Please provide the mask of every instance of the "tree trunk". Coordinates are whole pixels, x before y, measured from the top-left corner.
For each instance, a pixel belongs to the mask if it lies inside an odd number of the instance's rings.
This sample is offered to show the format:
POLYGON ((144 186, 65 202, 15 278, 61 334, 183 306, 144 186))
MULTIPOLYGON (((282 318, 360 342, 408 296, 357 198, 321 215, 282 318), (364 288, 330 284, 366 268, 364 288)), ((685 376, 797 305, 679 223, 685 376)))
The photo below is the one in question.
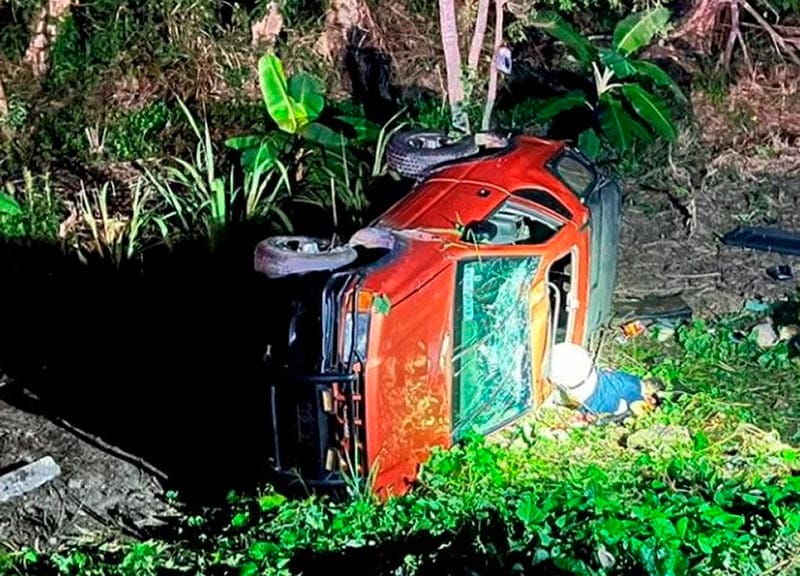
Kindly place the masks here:
POLYGON ((479 0, 475 29, 473 34, 472 41, 468 58, 468 65, 472 73, 475 73, 479 65, 480 53, 482 49, 487 25, 490 0, 479 0))
POLYGON ((2 78, 0 78, 0 119, 4 118, 8 113, 8 102, 7 98, 5 94, 4 87, 2 82, 2 78))
POLYGON ((483 131, 488 131, 490 127, 491 117, 496 98, 498 78, 497 57, 499 51, 503 43, 503 27, 505 0, 495 0, 495 24, 493 53, 487 97, 481 127, 483 131))
POLYGON ((461 76, 462 68, 455 4, 455 0, 439 0, 439 15, 442 45, 444 53, 446 71, 447 93, 451 111, 451 118, 453 127, 464 132, 469 132, 469 120, 463 108, 464 104, 464 90, 461 76))
POLYGON ((49 49, 50 44, 55 38, 60 24, 68 14, 75 0, 48 0, 37 16, 33 23, 31 40, 25 55, 25 62, 31 66, 35 75, 39 76, 45 73, 48 67, 49 49))

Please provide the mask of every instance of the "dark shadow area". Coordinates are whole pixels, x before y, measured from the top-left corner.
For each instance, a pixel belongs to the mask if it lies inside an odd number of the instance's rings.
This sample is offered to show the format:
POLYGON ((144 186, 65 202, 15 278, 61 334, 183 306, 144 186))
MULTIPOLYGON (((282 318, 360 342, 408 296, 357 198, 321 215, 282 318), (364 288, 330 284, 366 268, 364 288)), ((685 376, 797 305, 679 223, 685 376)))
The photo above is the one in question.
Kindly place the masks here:
POLYGON ((149 254, 144 272, 132 267, 117 269, 105 262, 84 265, 55 246, 0 244, 0 260, 3 270, 3 328, 0 332, 0 365, 15 383, 0 390, 3 399, 26 410, 63 418, 81 429, 150 462, 170 476, 169 487, 178 489, 183 498, 202 500, 224 495, 226 489, 247 487, 262 476, 267 435, 260 361, 271 316, 271 284, 252 270, 252 250, 260 234, 244 234, 214 256, 199 246, 182 246, 171 252, 149 254), (27 398, 18 392, 24 386, 40 399, 27 398))
MULTIPOLYGON (((170 477, 165 489, 176 489, 189 504, 214 504, 231 489, 247 489, 268 479, 265 456, 271 441, 264 355, 283 314, 282 284, 253 271, 254 247, 270 230, 248 228, 233 235, 213 254, 205 242, 188 243, 147 253, 143 262, 116 267, 108 260, 96 259, 85 264, 59 246, 43 243, 2 241, 0 245, 3 314, 0 335, 0 367, 14 382, 0 389, 0 398, 25 411, 41 414, 53 420, 63 419, 83 431, 150 463, 170 477)), ((331 215, 311 205, 292 209, 293 233, 328 238, 335 232, 331 215)), ((364 226, 405 193, 410 183, 381 177, 365 192, 374 202, 364 217, 364 226)), ((339 240, 346 240, 359 226, 339 226, 339 240)))
MULTIPOLYGON (((376 546, 365 546, 335 553, 324 553, 308 551, 297 554, 290 565, 292 572, 312 576, 350 572, 356 567, 359 574, 398 574, 401 570, 410 557, 416 568, 414 573, 423 576, 436 576, 472 574, 519 574, 529 576, 569 576, 574 573, 560 568, 551 560, 537 557, 537 542, 531 541, 528 546, 511 547, 511 541, 521 544, 525 538, 521 525, 509 526, 496 514, 492 514, 489 518, 468 522, 455 532, 436 535, 424 532, 385 542, 376 546), (508 536, 511 529, 516 533, 512 537, 508 536)), ((632 576, 644 574, 642 569, 627 570, 623 568, 617 573, 632 576)), ((585 558, 592 557, 588 543, 585 558)))

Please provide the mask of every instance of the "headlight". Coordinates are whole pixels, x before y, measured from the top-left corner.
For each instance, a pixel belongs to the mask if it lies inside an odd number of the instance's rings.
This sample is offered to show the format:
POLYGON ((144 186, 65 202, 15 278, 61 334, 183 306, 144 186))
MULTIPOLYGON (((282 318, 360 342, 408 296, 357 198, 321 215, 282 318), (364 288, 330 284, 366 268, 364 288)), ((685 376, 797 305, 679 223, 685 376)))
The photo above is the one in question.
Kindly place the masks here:
POLYGON ((355 344, 355 351, 356 359, 364 360, 366 357, 370 318, 370 313, 356 313, 355 323, 352 318, 352 313, 348 312, 345 319, 345 326, 343 338, 343 361, 349 361, 353 344, 355 344), (355 335, 353 332, 355 328, 355 335))
POLYGON ((342 332, 342 361, 348 364, 354 345, 354 360, 359 359, 363 361, 366 357, 373 296, 369 291, 358 291, 357 298, 355 320, 353 316, 352 300, 350 298, 344 317, 344 326, 342 332))

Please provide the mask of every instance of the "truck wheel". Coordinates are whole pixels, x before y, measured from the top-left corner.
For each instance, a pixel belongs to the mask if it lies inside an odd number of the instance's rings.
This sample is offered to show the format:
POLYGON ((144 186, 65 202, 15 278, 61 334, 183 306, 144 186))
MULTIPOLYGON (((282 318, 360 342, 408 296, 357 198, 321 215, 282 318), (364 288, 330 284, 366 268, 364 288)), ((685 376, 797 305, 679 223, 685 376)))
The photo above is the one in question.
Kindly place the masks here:
POLYGON ((470 135, 456 141, 449 140, 445 131, 412 131, 396 133, 387 143, 386 156, 388 165, 402 176, 417 179, 421 178, 427 171, 439 164, 476 154, 479 149, 474 137, 470 135))
POLYGON ((352 246, 331 246, 330 241, 324 239, 305 236, 273 236, 265 239, 258 243, 255 250, 254 263, 255 270, 262 273, 271 278, 278 278, 294 274, 338 269, 351 263, 357 258, 357 251, 352 246))

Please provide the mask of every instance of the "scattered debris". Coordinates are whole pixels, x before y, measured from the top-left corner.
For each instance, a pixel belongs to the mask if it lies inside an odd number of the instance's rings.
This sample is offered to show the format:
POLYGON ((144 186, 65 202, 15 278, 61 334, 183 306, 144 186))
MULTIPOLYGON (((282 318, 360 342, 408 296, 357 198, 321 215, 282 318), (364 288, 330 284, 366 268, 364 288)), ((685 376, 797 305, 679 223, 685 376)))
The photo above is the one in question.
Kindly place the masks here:
POLYGON ((759 227, 740 227, 722 236, 722 242, 727 245, 792 255, 800 255, 800 234, 779 228, 759 227))
POLYGON ((57 477, 62 472, 51 456, 46 456, 33 462, 15 469, 0 476, 0 503, 4 503, 14 498, 34 490, 57 477))
POLYGON ((614 310, 619 321, 634 320, 644 321, 667 320, 690 320, 693 314, 692 309, 679 294, 660 295, 651 295, 636 299, 618 301, 614 303, 614 310))
POLYGON ((692 309, 679 294, 671 294, 667 295, 652 295, 641 298, 615 302, 614 306, 617 322, 621 322, 621 334, 617 341, 624 342, 645 333, 652 332, 658 341, 663 342, 672 338, 679 324, 691 320, 693 313, 692 309))
POLYGON ((768 268, 766 272, 769 277, 776 281, 787 281, 793 279, 793 274, 790 265, 779 265, 768 268))
POLYGON ((778 332, 780 342, 781 341, 790 341, 797 338, 800 333, 800 327, 794 323, 789 325, 781 326, 778 332))
POLYGON ((747 300, 744 306, 744 310, 751 313, 760 314, 768 313, 771 309, 771 305, 765 302, 757 300, 747 300))
POLYGON ((639 320, 627 323, 621 326, 621 334, 618 340, 622 343, 647 332, 647 327, 639 320))
POLYGON ((756 342, 762 347, 770 347, 775 345, 779 341, 778 333, 776 333, 775 329, 770 322, 763 322, 753 327, 752 331, 755 335, 756 342))

